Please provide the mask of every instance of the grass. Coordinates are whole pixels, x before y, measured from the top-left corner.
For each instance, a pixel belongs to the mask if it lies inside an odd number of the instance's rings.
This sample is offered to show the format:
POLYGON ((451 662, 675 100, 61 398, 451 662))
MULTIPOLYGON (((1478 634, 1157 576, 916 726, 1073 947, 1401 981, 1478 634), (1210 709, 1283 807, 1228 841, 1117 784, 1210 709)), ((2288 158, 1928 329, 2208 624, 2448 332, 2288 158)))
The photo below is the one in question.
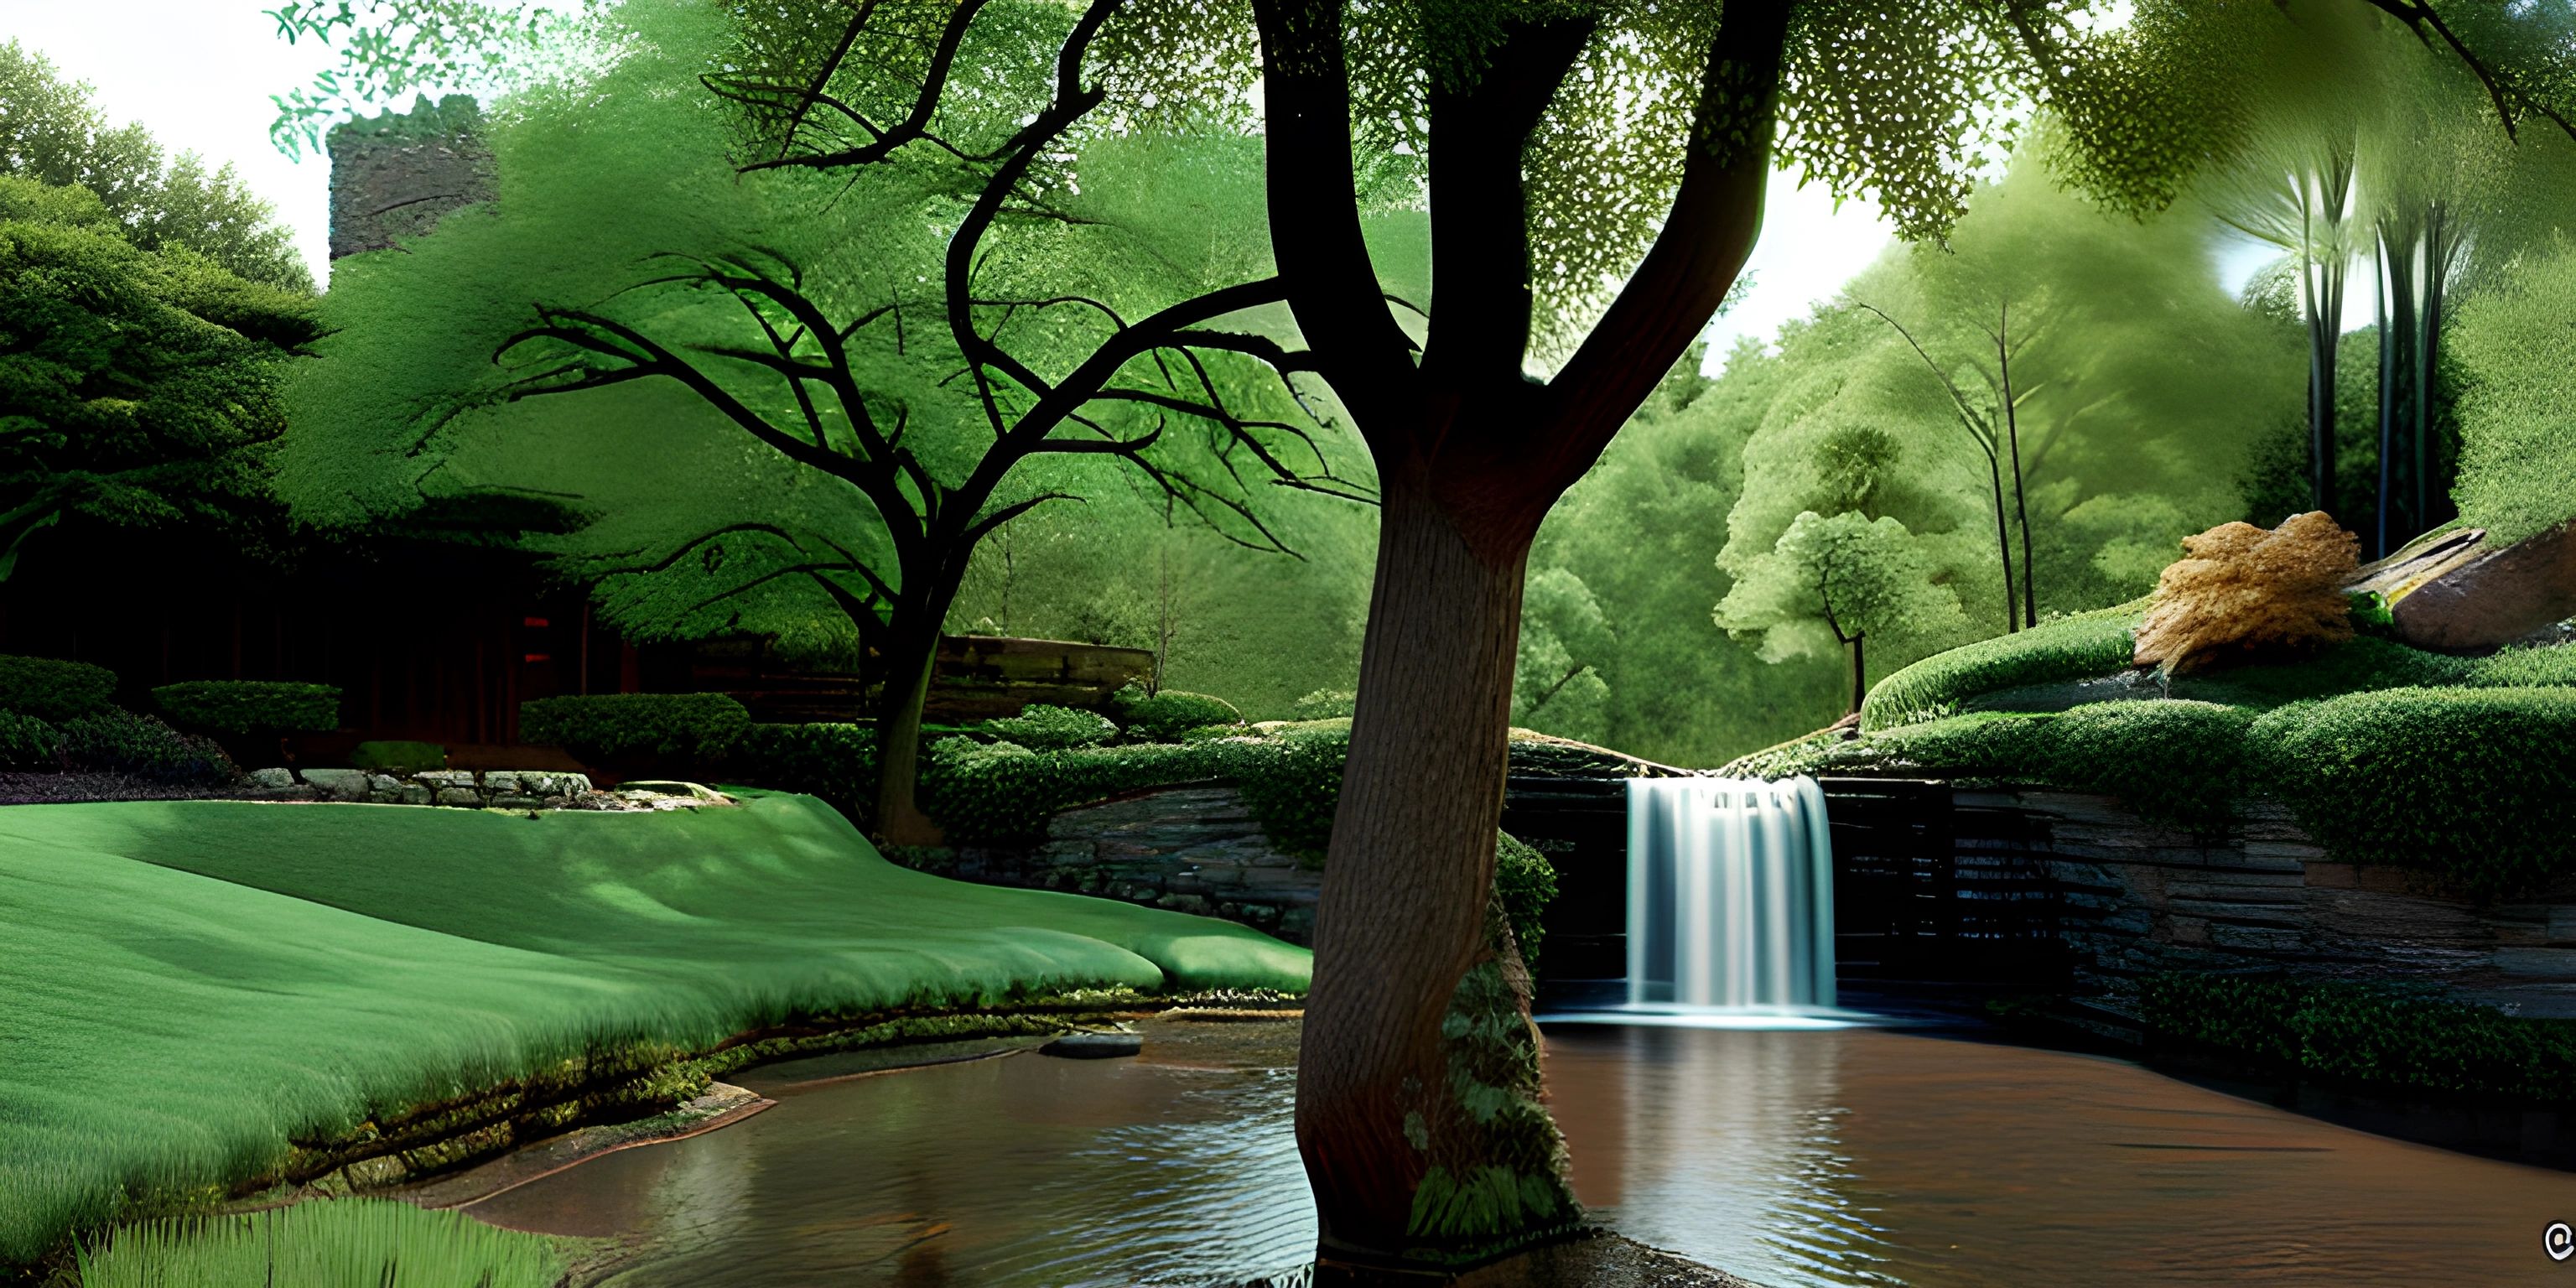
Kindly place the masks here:
POLYGON ((327 1288, 550 1288, 566 1271, 552 1240, 487 1226, 452 1211, 435 1212, 388 1200, 350 1199, 306 1203, 244 1216, 154 1221, 123 1228, 94 1248, 82 1247, 77 1258, 81 1288, 233 1288, 269 1284, 327 1288))
POLYGON ((2044 622, 2023 631, 1989 639, 1922 659, 1882 679, 1868 694, 1861 710, 1863 730, 1871 732, 1953 715, 1975 696, 2025 686, 2088 679, 2113 673, 2129 665, 2134 652, 2134 632, 2146 609, 2143 601, 2044 622))
POLYGON ((833 810, 809 798, 773 794, 734 809, 652 814, 511 814, 382 806, 197 801, 64 805, 0 809, 0 1060, 0 1263, 34 1260, 68 1231, 115 1217, 133 1196, 183 1196, 275 1170, 294 1141, 334 1138, 397 1109, 463 1094, 623 1043, 702 1048, 732 1034, 796 1017, 918 1005, 975 1005, 1086 987, 1304 989, 1309 955, 1234 924, 1077 896, 964 885, 890 865, 833 810))

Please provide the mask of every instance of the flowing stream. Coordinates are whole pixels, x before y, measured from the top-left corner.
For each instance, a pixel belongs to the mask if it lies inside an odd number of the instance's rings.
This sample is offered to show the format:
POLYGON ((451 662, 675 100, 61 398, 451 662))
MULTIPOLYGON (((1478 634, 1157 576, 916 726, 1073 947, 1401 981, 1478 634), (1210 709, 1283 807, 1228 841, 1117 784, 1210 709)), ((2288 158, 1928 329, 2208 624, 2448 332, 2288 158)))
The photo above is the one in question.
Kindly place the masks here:
MULTIPOLYGON (((2540 1247, 2547 1222, 2576 1219, 2576 1177, 2373 1137, 2173 1080, 2116 1060, 1867 1029, 1762 1031, 1576 1026, 1549 1030, 1547 1075, 1583 1202, 1622 1232, 1775 1288, 2054 1288, 2058 1285, 2576 1285, 2576 1266, 2548 1262, 2540 1247)), ((512 1228, 631 1239, 641 1254, 598 1282, 633 1288, 1231 1286, 1297 1268, 1315 1233, 1291 1130, 1295 1022, 1218 1025, 1155 1021, 1140 1060, 1063 1061, 1027 1054, 817 1084, 814 1066, 780 1066, 751 1079, 780 1105, 739 1125, 680 1142, 616 1152, 466 1209, 512 1228)))

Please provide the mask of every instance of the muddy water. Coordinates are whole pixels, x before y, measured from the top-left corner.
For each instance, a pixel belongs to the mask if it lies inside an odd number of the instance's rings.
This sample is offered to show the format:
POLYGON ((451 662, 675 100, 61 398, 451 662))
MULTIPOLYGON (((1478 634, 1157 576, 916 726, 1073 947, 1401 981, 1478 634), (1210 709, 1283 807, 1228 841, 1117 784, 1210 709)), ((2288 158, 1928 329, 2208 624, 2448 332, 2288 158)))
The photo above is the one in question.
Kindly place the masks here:
MULTIPOLYGON (((1550 1033, 1549 1077, 1582 1199, 1621 1231, 1776 1288, 2258 1284, 2576 1285, 2576 1262, 2550 1264, 2539 1246, 2549 1220, 2576 1220, 2576 1178, 2366 1136, 2178 1083, 2118 1061, 1871 1031, 1778 1033, 1563 1028, 1550 1033)), ((1314 1233, 1289 1124, 1294 1025, 1156 1025, 1141 1061, 1064 1061, 1025 1055, 768 1091, 782 1103, 741 1125, 682 1142, 616 1153, 469 1208, 477 1217, 521 1229, 637 1239, 643 1254, 600 1282, 627 1288, 733 1285, 1043 1286, 1236 1284, 1296 1267, 1314 1233)))

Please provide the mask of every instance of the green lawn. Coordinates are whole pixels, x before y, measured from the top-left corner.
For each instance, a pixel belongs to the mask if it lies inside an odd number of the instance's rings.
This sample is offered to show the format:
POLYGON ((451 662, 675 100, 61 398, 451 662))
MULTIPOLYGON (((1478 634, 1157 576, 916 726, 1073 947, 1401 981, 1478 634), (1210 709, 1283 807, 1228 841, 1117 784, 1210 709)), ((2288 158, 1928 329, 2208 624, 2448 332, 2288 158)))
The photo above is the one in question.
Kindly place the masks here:
POLYGON ((603 1044, 646 1038, 695 1047, 796 1012, 845 1012, 913 1002, 965 1003, 1086 986, 1304 989, 1308 953, 1228 923, 1069 895, 969 886, 888 864, 837 813, 805 796, 768 795, 739 808, 660 814, 553 813, 541 817, 394 806, 169 801, 0 808, 0 1252, 0 1263, 34 1257, 66 1230, 111 1215, 119 1194, 208 1186, 273 1169, 293 1138, 337 1135, 384 1111, 481 1088, 603 1044))

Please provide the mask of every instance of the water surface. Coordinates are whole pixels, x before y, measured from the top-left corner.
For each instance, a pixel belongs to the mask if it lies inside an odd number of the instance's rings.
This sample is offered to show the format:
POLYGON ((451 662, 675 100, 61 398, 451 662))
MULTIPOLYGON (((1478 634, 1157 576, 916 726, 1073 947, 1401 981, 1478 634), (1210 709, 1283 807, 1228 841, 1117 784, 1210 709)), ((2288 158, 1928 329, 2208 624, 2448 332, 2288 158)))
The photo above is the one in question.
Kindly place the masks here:
MULTIPOLYGON (((1548 1074, 1582 1200, 1624 1233, 1776 1288, 2046 1288, 2084 1284, 2576 1285, 2576 1263, 2550 1264, 2539 1248, 2548 1221, 2576 1218, 2576 1177, 2376 1138, 2205 1090, 2114 1060, 1869 1030, 1770 1032, 1569 1027, 1550 1032, 1548 1074)), ((618 1152, 472 1207, 475 1216, 519 1229, 639 1239, 645 1254, 601 1281, 621 1288, 970 1285, 1003 1288, 1234 1284, 1295 1269, 1310 1252, 1315 1229, 1290 1130, 1294 1024, 1194 1025, 1152 1023, 1144 1060, 1062 1061, 1027 1054, 772 1091, 782 1103, 741 1125, 681 1142, 618 1152)))

